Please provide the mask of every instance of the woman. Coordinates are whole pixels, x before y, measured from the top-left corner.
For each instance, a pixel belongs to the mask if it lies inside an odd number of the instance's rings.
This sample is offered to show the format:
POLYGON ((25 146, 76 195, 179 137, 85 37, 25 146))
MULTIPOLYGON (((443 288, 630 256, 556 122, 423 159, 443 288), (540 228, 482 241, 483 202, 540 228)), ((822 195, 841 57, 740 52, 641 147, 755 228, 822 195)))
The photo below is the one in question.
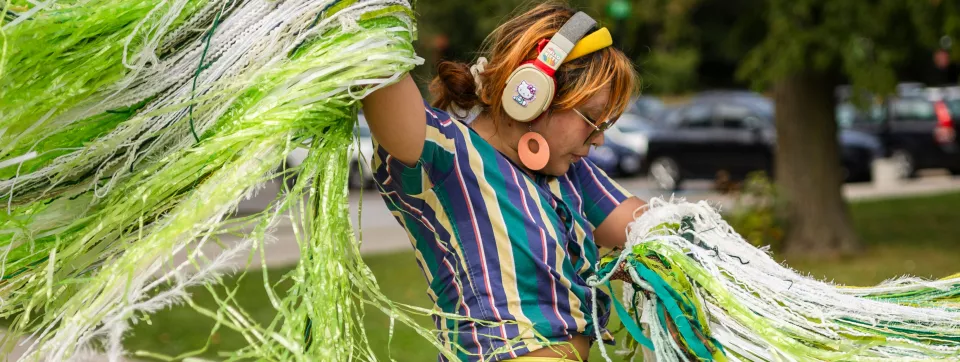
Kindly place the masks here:
MULTIPOLYGON (((585 280, 594 273, 600 247, 615 248, 625 244, 627 225, 644 203, 626 192, 587 159, 589 147, 603 144, 602 131, 624 111, 638 83, 632 64, 622 51, 606 46, 573 59, 576 48, 555 72, 556 92, 547 110, 527 123, 508 116, 504 86, 517 66, 538 56, 542 48, 576 12, 567 6, 551 3, 538 6, 504 23, 488 37, 484 54, 491 60, 486 65, 483 58, 472 68, 463 63, 443 62, 429 88, 436 101, 427 106, 410 76, 363 99, 364 112, 376 144, 375 178, 386 203, 408 234, 429 286, 428 293, 440 311, 466 317, 462 319, 435 317, 441 341, 463 360, 570 361, 585 360, 596 335, 611 344, 613 339, 605 327, 609 313, 610 296, 599 292, 595 299, 585 280), (479 109, 479 114, 468 126, 443 109, 479 109), (593 320, 593 300, 598 300, 599 320, 593 320)), ((537 90, 524 83, 513 99, 519 104, 535 98, 537 90)))

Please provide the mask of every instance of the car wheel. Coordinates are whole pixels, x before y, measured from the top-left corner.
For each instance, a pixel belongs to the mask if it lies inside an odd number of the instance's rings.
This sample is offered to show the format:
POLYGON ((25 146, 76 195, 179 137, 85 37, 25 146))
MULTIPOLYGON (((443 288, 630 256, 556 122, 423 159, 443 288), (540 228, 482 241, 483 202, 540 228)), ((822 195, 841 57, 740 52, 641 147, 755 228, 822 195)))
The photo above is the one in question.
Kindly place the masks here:
POLYGON ((620 160, 618 168, 621 174, 625 176, 631 176, 635 175, 640 172, 641 166, 641 161, 640 156, 634 155, 627 155, 620 160))
POLYGON ((662 190, 675 191, 680 189, 681 179, 680 169, 676 161, 669 157, 657 157, 649 166, 648 176, 655 185, 662 190))
POLYGON ((891 154, 891 160, 896 164, 898 178, 905 179, 914 177, 916 173, 914 159, 909 151, 902 149, 896 149, 891 154))

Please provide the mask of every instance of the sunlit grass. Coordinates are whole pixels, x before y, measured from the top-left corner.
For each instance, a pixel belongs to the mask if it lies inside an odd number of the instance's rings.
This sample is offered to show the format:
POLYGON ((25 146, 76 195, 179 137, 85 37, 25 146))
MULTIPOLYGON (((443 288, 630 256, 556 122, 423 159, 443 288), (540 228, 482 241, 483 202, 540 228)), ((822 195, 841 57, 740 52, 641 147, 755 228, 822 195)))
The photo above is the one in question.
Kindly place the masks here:
MULTIPOLYGON (((960 192, 938 196, 860 202, 850 206, 856 230, 868 247, 862 255, 838 261, 790 260, 789 265, 795 269, 844 284, 871 285, 892 277, 908 274, 934 278, 947 276, 960 270, 960 192)), ((182 306, 157 313, 151 319, 152 325, 138 325, 126 342, 127 348, 134 351, 139 349, 174 354, 202 347, 210 334, 213 321, 198 314, 188 307, 182 306)), ((411 252, 369 256, 365 258, 387 296, 400 302, 429 307, 425 282, 411 252)), ((435 361, 437 356, 434 348, 408 329, 398 327, 391 344, 387 344, 388 319, 379 312, 370 311, 365 321, 371 344, 380 359, 388 361, 387 352, 397 361, 435 361)), ((262 323, 269 323, 274 313, 264 292, 260 273, 250 273, 240 281, 240 305, 262 323)), ((215 357, 218 350, 234 350, 247 344, 237 334, 221 328, 211 339, 211 348, 204 356, 215 357)), ((214 305, 204 290, 198 289, 193 291, 198 304, 210 307, 214 305)), ((270 275, 279 276, 289 269, 270 270, 270 275)), ((419 318, 424 325, 432 325, 428 318, 419 318)), ((591 360, 600 360, 595 347, 591 360)), ((228 278, 225 285, 232 285, 237 281, 228 278)), ((285 290, 288 285, 278 285, 277 290, 285 290)), ((625 338, 621 332, 618 338, 625 338)))

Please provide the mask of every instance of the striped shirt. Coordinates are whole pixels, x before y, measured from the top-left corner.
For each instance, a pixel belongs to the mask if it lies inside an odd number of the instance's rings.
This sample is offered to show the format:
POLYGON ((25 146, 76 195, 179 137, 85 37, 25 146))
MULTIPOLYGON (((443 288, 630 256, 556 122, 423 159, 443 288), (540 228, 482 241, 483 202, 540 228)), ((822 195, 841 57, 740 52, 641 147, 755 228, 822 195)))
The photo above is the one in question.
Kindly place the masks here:
POLYGON ((592 293, 585 280, 594 274, 599 254, 592 232, 629 194, 586 159, 577 162, 561 177, 529 176, 465 124, 425 103, 427 124, 426 139, 420 159, 414 167, 405 166, 375 142, 374 177, 388 208, 407 233, 428 285, 427 292, 437 310, 490 324, 434 316, 441 342, 465 361, 497 361, 516 357, 550 344, 569 340, 574 334, 595 335, 595 328, 599 327, 604 340, 611 344, 614 338, 605 328, 609 314, 610 296, 597 290, 599 321, 592 319, 592 293))

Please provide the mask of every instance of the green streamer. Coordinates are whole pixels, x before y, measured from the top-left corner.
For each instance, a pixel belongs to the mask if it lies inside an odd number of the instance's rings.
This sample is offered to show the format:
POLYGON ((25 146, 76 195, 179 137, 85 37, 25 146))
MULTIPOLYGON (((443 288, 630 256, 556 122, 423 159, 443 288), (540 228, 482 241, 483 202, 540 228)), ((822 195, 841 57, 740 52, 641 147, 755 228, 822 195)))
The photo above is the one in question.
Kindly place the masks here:
POLYGON ((601 260, 599 276, 608 276, 621 269, 620 279, 627 281, 636 292, 655 302, 655 310, 642 310, 639 305, 632 309, 635 319, 642 313, 654 313, 664 332, 681 350, 676 351, 647 348, 665 359, 724 360, 728 358, 771 360, 785 359, 843 361, 929 360, 960 360, 960 326, 956 322, 960 312, 955 299, 960 290, 960 274, 937 281, 906 280, 886 288, 846 288, 809 280, 794 273, 776 269, 783 267, 749 246, 705 206, 673 205, 652 199, 654 207, 637 221, 651 223, 643 218, 662 217, 671 221, 661 221, 646 231, 637 231, 636 242, 617 259, 610 257, 601 260), (842 311, 850 306, 831 304, 833 299, 864 305, 862 318, 842 311), (790 290, 794 283, 803 283, 805 289, 815 285, 818 290, 806 296, 801 290, 793 294, 777 294, 777 290, 790 290), (737 278, 738 274, 759 276, 766 273, 772 274, 768 280, 759 279, 748 282, 737 278), (777 288, 783 275, 793 275, 794 281, 777 288), (745 254, 732 254, 713 243, 719 243, 745 254), (711 324, 727 331, 717 336, 711 324), (686 215, 697 207, 701 214, 686 215), (793 309, 800 305, 805 305, 807 309, 793 309))
POLYGON ((373 87, 387 85, 421 62, 411 47, 416 33, 410 7, 384 0, 366 2, 285 0, 268 7, 229 0, 98 0, 82 2, 60 1, 41 9, 32 3, 14 1, 13 19, 30 14, 2 33, 3 42, 0 64, 18 64, 16 73, 0 66, 0 199, 5 209, 0 215, 1 315, 14 317, 2 347, 8 352, 21 336, 34 333, 38 342, 26 357, 33 360, 67 360, 84 348, 101 346, 108 355, 128 354, 173 360, 197 355, 207 348, 169 357, 158 351, 123 352, 121 342, 128 325, 172 304, 185 302, 221 327, 239 332, 250 345, 224 358, 288 361, 374 360, 361 320, 368 307, 391 315, 391 320, 411 327, 453 360, 457 351, 443 350, 433 331, 419 326, 411 316, 437 314, 434 310, 393 303, 381 294, 369 269, 363 264, 347 213, 347 151, 353 141, 359 98, 373 87), (234 287, 215 288, 227 256, 265 264, 268 231, 283 218, 291 218, 303 262, 285 276, 264 275, 264 287, 278 316, 270 324, 260 325, 238 305, 234 287), (286 178, 294 172, 300 176, 262 212, 232 219, 227 217, 241 199, 277 176, 286 178), (223 255, 214 258, 197 252, 224 233, 244 235, 239 246, 221 245, 223 255), (183 290, 192 285, 205 285, 219 304, 211 310, 194 304, 183 290), (309 148, 307 159, 298 168, 276 170, 296 147, 309 148), (273 283, 289 279, 296 281, 283 298, 273 288, 273 283), (178 251, 189 258, 179 265, 170 258, 178 251), (263 31, 260 37, 245 36, 245 31, 263 31), (258 21, 272 17, 269 26, 258 21))

